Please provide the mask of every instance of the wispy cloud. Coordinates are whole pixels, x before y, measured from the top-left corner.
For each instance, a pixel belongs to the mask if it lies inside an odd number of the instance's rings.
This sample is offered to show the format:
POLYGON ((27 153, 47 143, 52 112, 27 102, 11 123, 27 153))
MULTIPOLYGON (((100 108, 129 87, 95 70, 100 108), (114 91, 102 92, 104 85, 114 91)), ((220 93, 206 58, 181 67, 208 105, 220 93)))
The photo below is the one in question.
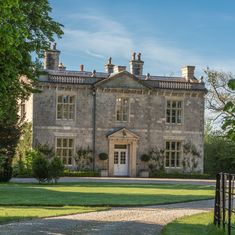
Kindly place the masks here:
POLYGON ((78 14, 68 16, 74 20, 76 19, 78 24, 79 25, 85 22, 86 27, 83 30, 75 28, 65 28, 65 33, 64 37, 62 41, 62 47, 68 50, 76 52, 77 51, 81 51, 86 53, 92 56, 102 58, 110 56, 124 57, 125 58, 129 57, 129 53, 131 48, 133 48, 133 42, 131 37, 127 30, 124 26, 117 22, 102 15, 100 16, 93 13, 88 12, 87 14, 78 14))
POLYGON ((192 49, 186 49, 183 47, 176 47, 171 41, 165 42, 160 38, 155 38, 151 36, 133 34, 121 23, 103 14, 97 14, 97 12, 90 11, 84 12, 68 16, 76 25, 73 25, 68 28, 65 28, 65 34, 61 44, 63 49, 74 53, 81 52, 93 57, 102 59, 110 56, 119 58, 125 60, 124 65, 130 58, 130 51, 141 51, 145 62, 145 72, 169 74, 179 75, 181 66, 188 64, 197 66, 197 71, 201 71, 208 66, 215 69, 229 71, 234 71, 235 60, 226 59, 226 61, 219 58, 214 58, 210 55, 202 55, 192 49), (76 26, 77 25, 82 26, 77 28, 76 26))

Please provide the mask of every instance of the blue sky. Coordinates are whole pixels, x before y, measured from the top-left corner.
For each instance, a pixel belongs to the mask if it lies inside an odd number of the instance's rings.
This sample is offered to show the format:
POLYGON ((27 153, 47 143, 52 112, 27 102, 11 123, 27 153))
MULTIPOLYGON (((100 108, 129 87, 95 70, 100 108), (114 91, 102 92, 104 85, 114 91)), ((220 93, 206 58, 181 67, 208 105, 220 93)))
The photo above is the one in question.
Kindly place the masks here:
POLYGON ((141 52, 144 63, 144 74, 149 73, 153 75, 170 75, 177 76, 181 74, 180 69, 183 65, 196 65, 196 75, 201 75, 204 68, 209 67, 212 69, 235 72, 235 1, 229 0, 224 1, 218 0, 176 0, 119 0, 113 1, 109 0, 49 0, 53 9, 52 17, 64 25, 64 35, 61 39, 57 41, 58 47, 61 51, 61 61, 66 65, 67 69, 78 70, 80 64, 85 64, 85 70, 90 71, 94 69, 98 71, 104 71, 104 65, 110 55, 113 59, 113 63, 117 65, 126 65, 129 69, 129 60, 133 51, 141 52))

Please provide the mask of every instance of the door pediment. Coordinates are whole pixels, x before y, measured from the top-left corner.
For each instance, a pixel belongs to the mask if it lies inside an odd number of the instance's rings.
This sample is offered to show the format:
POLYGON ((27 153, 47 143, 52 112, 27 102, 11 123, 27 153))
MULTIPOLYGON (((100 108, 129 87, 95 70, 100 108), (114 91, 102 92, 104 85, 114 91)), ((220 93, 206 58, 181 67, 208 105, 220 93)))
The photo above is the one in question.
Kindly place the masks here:
POLYGON ((116 130, 112 132, 107 135, 108 139, 118 139, 122 140, 127 139, 127 140, 129 139, 133 139, 138 140, 139 138, 136 134, 129 130, 125 128, 120 128, 122 129, 116 130))

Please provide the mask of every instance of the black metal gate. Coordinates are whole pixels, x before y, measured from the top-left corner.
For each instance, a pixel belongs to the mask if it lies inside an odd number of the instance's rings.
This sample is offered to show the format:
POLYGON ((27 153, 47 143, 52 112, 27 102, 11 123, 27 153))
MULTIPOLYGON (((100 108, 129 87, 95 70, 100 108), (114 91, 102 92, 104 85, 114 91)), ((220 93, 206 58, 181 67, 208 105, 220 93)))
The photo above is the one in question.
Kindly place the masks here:
POLYGON ((216 193, 215 197, 214 214, 214 224, 222 228, 227 231, 228 235, 232 235, 231 234, 232 229, 235 229, 233 225, 234 220, 235 216, 235 210, 234 206, 235 192, 234 186, 235 178, 235 174, 222 173, 218 173, 220 174, 217 174, 216 183, 216 193))

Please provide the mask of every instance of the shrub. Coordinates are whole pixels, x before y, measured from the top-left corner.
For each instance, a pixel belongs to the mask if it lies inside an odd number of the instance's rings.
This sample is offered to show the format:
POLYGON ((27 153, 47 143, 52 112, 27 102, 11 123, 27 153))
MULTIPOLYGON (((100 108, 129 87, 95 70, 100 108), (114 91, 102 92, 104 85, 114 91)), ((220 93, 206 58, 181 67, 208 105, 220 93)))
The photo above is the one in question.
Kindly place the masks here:
POLYGON ((49 166, 49 174, 50 178, 54 179, 54 180, 56 184, 58 180, 63 174, 64 166, 60 158, 56 157, 54 157, 50 163, 49 166))
POLYGON ((17 161, 13 166, 13 176, 32 176, 32 163, 34 158, 37 157, 38 153, 36 150, 32 149, 33 150, 28 150, 24 152, 24 155, 22 159, 17 161))
POLYGON ((0 182, 7 182, 11 179, 12 175, 12 169, 11 162, 10 158, 4 155, 0 155, 0 182))
POLYGON ((48 181, 50 180, 49 171, 49 164, 48 160, 44 158, 44 157, 39 154, 34 158, 32 164, 32 169, 34 177, 39 181, 39 183, 43 182, 48 181))
POLYGON ((108 154, 106 153, 100 153, 99 155, 99 159, 103 161, 107 160, 108 158, 108 154))

